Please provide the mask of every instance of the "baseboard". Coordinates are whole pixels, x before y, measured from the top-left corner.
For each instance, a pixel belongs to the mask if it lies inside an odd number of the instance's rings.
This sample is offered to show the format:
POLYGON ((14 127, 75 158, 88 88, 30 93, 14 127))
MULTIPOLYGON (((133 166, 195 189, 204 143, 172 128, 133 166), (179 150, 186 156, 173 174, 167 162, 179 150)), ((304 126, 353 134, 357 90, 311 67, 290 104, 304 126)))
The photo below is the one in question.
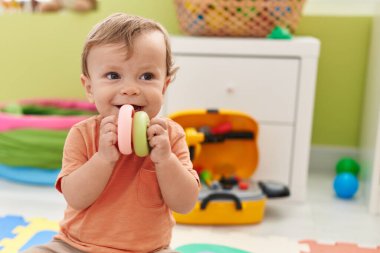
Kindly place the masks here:
POLYGON ((350 157, 358 161, 359 153, 359 149, 356 147, 350 147, 332 146, 316 145, 312 145, 310 155, 309 172, 324 172, 328 173, 335 174, 335 170, 336 164, 341 158, 346 157, 350 157))

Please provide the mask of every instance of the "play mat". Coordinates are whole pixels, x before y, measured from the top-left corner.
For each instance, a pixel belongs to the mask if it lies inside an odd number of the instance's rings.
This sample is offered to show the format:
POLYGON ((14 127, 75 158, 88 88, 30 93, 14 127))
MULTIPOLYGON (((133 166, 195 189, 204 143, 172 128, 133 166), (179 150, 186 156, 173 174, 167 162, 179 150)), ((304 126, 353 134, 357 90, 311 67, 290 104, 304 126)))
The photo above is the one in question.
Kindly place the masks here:
MULTIPOLYGON (((186 229, 187 235, 182 238, 188 238, 181 241, 173 237, 173 245, 176 250, 182 253, 279 253, 277 252, 286 253, 380 253, 380 246, 376 248, 369 248, 361 247, 355 244, 343 243, 324 244, 309 240, 303 240, 299 242, 287 238, 275 237, 251 237, 249 240, 251 245, 238 245, 232 242, 239 242, 239 239, 248 235, 241 234, 229 235, 229 240, 217 239, 210 236, 204 239, 210 241, 206 243, 190 235, 195 232, 195 228, 192 233, 191 229, 186 229), (185 241, 192 240, 192 242, 185 241)), ((38 245, 48 242, 56 234, 59 229, 58 222, 42 218, 26 218, 14 215, 0 216, 0 253, 18 253, 34 245, 38 245)))

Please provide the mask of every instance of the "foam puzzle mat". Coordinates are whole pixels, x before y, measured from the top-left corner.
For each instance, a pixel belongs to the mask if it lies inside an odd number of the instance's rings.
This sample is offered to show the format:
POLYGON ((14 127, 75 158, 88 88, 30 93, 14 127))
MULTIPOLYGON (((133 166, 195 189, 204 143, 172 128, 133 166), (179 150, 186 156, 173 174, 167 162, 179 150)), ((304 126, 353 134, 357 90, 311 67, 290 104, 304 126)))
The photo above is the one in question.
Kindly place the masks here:
POLYGON ((307 243, 309 245, 310 249, 309 253, 380 253, 380 246, 376 247, 367 247, 349 243, 330 243, 332 244, 321 243, 311 240, 304 240, 303 243, 307 243))
POLYGON ((0 217, 0 253, 16 253, 21 252, 25 250, 34 245, 37 245, 45 243, 51 240, 52 237, 58 232, 59 228, 58 222, 49 220, 42 218, 37 218, 25 219, 20 216, 14 216, 10 215, 8 216, 0 217))
MULTIPOLYGON (((346 243, 334 243, 326 244, 310 240, 297 241, 281 237, 255 237, 240 233, 228 235, 228 241, 220 236, 210 234, 205 239, 205 235, 193 236, 197 233, 195 229, 186 229, 186 239, 182 239, 180 243, 176 240, 175 244, 175 249, 181 253, 279 253, 277 252, 286 253, 380 253, 380 246, 376 247, 362 247, 358 245, 346 243), (240 241, 250 242, 243 245, 236 243, 240 241)), ((18 253, 23 251, 32 246, 43 244, 50 241, 54 235, 58 232, 59 228, 58 222, 42 218, 26 218, 14 215, 8 215, 6 216, 0 216, 0 253, 18 253)))

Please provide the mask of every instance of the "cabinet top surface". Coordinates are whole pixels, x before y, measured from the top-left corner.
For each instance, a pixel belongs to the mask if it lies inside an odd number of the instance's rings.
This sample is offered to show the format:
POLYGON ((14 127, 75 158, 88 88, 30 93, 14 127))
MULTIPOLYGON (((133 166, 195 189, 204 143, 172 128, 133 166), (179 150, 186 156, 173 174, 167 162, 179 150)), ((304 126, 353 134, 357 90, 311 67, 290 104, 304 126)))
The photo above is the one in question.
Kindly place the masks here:
POLYGON ((224 37, 206 37, 184 36, 172 36, 171 38, 172 50, 174 54, 208 54, 231 55, 246 55, 265 56, 269 57, 274 56, 290 57, 311 58, 317 58, 319 55, 320 44, 319 40, 313 37, 294 37, 289 40, 277 40, 262 38, 246 38, 224 37))

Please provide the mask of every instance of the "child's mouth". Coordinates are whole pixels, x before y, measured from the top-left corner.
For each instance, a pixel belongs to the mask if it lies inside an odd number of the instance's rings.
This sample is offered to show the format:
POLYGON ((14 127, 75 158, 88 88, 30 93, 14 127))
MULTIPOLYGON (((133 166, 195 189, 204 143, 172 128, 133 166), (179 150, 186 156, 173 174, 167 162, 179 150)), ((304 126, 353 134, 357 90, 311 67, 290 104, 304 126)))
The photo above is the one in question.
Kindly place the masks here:
POLYGON ((135 112, 140 111, 141 111, 143 107, 141 106, 136 105, 132 105, 134 108, 135 112))
MULTIPOLYGON (((144 108, 143 107, 138 105, 135 105, 131 104, 133 107, 135 112, 140 111, 144 108)), ((118 109, 119 109, 124 105, 117 105, 118 109)))

